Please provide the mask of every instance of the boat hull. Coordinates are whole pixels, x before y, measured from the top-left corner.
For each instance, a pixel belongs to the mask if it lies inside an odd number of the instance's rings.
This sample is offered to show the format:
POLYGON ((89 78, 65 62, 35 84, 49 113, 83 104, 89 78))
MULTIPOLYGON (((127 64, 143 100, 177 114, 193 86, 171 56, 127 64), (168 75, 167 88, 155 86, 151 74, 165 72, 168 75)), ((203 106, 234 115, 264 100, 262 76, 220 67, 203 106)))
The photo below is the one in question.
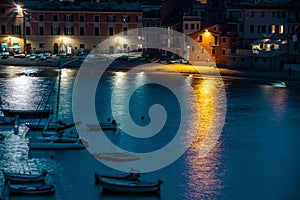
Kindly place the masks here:
POLYGON ((3 115, 9 117, 13 117, 17 115, 22 119, 31 118, 48 118, 50 116, 51 112, 51 110, 50 109, 42 110, 16 110, 6 109, 2 109, 3 115))
POLYGON ((38 182, 43 181, 46 174, 45 173, 41 174, 37 174, 35 175, 31 174, 27 174, 11 173, 3 172, 4 178, 5 176, 5 181, 22 182, 38 182))
POLYGON ((54 185, 36 186, 21 185, 8 184, 9 189, 9 193, 21 195, 25 194, 27 195, 31 195, 48 194, 53 194, 55 193, 55 189, 54 185))
POLYGON ((50 141, 46 142, 29 142, 28 145, 29 149, 34 150, 40 150, 51 149, 56 150, 62 149, 60 150, 67 149, 84 149, 85 147, 82 143, 76 142, 60 142, 54 143, 50 141))
POLYGON ((156 182, 149 182, 140 180, 137 176, 129 176, 117 177, 103 176, 95 174, 98 183, 102 186, 103 192, 112 192, 133 193, 159 193, 160 191, 160 187, 162 183, 162 181, 160 180, 156 182))

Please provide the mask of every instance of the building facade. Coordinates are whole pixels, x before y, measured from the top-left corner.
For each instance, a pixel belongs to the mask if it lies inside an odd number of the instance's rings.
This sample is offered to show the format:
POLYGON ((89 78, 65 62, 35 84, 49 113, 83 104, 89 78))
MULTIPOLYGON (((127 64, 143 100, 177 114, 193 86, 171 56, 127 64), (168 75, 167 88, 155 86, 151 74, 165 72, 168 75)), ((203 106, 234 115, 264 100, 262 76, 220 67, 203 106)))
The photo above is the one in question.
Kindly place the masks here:
MULTIPOLYGON (((38 50, 40 51, 49 50, 54 53, 65 52, 69 54, 93 49, 95 47, 101 42, 111 36, 122 33, 126 36, 128 30, 140 28, 142 27, 142 13, 139 3, 131 3, 124 5, 113 3, 83 3, 79 6, 69 5, 70 4, 65 5, 60 2, 48 2, 48 4, 41 7, 33 1, 27 5, 29 9, 30 19, 25 28, 26 32, 27 45, 28 49, 35 51, 38 50)), ((127 50, 130 44, 125 44, 121 37, 119 41, 111 51, 122 51, 127 50)))
POLYGON ((24 49, 24 13, 22 7, 21 9, 22 2, 19 2, 19 4, 13 3, 9 1, 1 1, 0 4, 0 19, 1 17, 0 26, 1 27, 0 34, 0 38, 1 52, 18 52, 24 49))

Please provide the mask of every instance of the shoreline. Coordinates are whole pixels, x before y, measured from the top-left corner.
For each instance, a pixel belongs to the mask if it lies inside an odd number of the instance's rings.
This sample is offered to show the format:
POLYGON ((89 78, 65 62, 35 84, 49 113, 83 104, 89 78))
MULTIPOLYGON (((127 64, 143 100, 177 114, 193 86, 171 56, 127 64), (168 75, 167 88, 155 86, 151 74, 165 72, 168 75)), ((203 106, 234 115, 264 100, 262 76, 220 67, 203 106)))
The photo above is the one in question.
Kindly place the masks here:
MULTIPOLYGON (((199 67, 186 64, 172 64, 150 63, 146 61, 142 61, 138 60, 134 61, 121 61, 115 60, 108 68, 106 71, 109 72, 123 71, 125 72, 130 70, 134 68, 138 70, 144 71, 163 72, 172 72, 176 71, 180 73, 193 75, 197 74, 210 75, 217 75, 218 73, 224 78, 228 77, 235 78, 246 78, 266 80, 283 81, 289 83, 300 83, 300 72, 296 71, 293 71, 290 77, 288 71, 273 71, 257 69, 235 69, 229 68, 199 67)), ((27 58, 14 58, 0 59, 0 65, 6 66, 43 67, 58 67, 59 63, 59 57, 54 56, 44 61, 41 61, 38 59, 31 61, 27 58)), ((81 65, 82 61, 77 58, 64 58, 62 63, 68 63, 62 68, 70 68, 79 69, 81 65)))

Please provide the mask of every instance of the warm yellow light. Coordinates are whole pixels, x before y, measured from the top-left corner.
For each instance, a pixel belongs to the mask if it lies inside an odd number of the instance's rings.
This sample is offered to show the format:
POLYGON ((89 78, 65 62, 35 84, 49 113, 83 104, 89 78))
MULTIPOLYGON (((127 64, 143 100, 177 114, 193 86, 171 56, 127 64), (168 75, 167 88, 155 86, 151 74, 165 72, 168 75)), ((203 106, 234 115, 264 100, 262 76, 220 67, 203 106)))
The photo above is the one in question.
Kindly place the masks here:
POLYGON ((210 33, 206 28, 205 30, 204 36, 205 34, 205 36, 209 36, 210 34, 210 33))
POLYGON ((11 37, 9 34, 8 38, 10 39, 11 37))
POLYGON ((18 4, 16 7, 18 10, 18 12, 21 8, 20 4, 19 6, 18 4))
POLYGON ((60 36, 60 38, 62 42, 66 40, 66 37, 60 36))

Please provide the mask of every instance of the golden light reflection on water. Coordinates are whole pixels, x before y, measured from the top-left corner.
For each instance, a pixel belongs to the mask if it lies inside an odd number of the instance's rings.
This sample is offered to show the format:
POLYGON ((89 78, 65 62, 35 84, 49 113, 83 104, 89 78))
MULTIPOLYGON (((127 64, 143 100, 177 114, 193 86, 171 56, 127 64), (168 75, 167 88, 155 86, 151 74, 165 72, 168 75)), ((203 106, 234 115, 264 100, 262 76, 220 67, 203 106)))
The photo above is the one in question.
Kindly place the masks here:
MULTIPOLYGON (((219 96, 223 94, 219 90, 223 85, 222 80, 212 79, 192 79, 191 83, 194 89, 195 94, 198 99, 198 105, 190 105, 191 107, 198 106, 200 111, 200 118, 199 122, 191 120, 190 126, 194 126, 199 123, 198 134, 196 135, 189 152, 187 152, 188 156, 186 156, 185 160, 189 170, 185 174, 188 180, 188 186, 193 191, 186 194, 186 199, 206 199, 211 196, 215 196, 222 187, 222 173, 220 173, 219 166, 221 164, 220 139, 215 145, 213 141, 208 141, 208 144, 214 145, 213 149, 204 157, 199 157, 199 149, 211 148, 203 143, 205 138, 209 137, 209 134, 216 134, 221 125, 218 120, 222 114, 222 106, 225 106, 221 101, 222 97, 219 96)), ((215 139, 214 135, 211 139, 215 139)))

